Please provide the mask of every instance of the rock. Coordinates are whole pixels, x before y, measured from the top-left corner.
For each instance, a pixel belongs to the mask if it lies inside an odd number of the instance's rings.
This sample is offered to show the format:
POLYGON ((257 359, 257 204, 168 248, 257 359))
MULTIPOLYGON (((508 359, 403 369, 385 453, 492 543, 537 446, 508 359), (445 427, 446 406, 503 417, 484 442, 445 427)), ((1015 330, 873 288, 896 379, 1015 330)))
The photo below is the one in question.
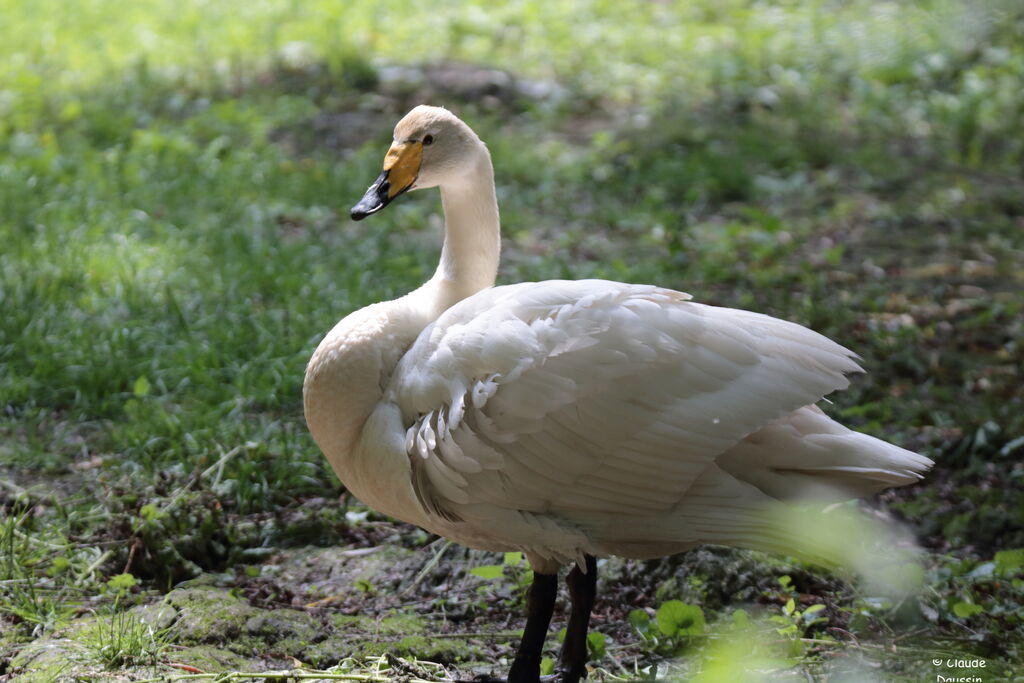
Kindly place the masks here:
POLYGON ((166 596, 164 603, 177 610, 177 618, 172 625, 175 642, 188 645, 211 643, 227 643, 232 650, 238 652, 252 651, 253 642, 246 627, 249 620, 260 615, 260 610, 251 606, 225 589, 213 587, 177 588, 166 596))
POLYGON ((381 546, 368 548, 350 549, 336 547, 289 550, 277 557, 275 563, 263 567, 260 577, 272 581, 283 590, 308 597, 310 601, 362 592, 372 587, 380 588, 391 585, 396 577, 405 578, 410 574, 406 571, 396 572, 396 568, 408 563, 423 562, 416 552, 400 546, 381 546))
POLYGON ((82 647, 70 638, 45 637, 24 647, 9 663, 8 670, 15 673, 16 680, 35 681, 59 681, 76 667, 75 660, 82 660, 82 647))
POLYGON ((308 613, 291 609, 280 609, 261 613, 249 619, 245 626, 248 634, 265 644, 260 654, 268 654, 278 657, 294 657, 300 659, 309 645, 323 638, 320 633, 321 625, 308 613))

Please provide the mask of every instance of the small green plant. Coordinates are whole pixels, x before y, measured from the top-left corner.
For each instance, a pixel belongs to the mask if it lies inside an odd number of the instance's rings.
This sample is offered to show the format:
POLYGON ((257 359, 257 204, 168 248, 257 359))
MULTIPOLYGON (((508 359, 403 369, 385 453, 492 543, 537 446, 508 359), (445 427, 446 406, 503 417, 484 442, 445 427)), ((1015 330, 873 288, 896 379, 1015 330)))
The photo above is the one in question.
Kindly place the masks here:
POLYGON ((550 657, 543 657, 541 661, 540 669, 540 673, 542 676, 546 676, 554 674, 555 670, 555 660, 550 657))
POLYGON ((780 625, 776 630, 779 635, 791 638, 800 638, 814 625, 827 622, 827 618, 821 613, 826 609, 824 604, 813 604, 802 610, 797 609, 795 600, 791 597, 783 607, 783 615, 772 615, 769 620, 780 625))
POLYGON ((703 635, 705 628, 705 621, 703 612, 699 606, 686 604, 676 600, 670 600, 659 607, 656 613, 656 620, 660 631, 664 634, 670 636, 686 636, 703 635))
POLYGON ((125 667, 154 665, 160 660, 169 643, 168 629, 157 629, 130 612, 123 611, 114 613, 108 618, 99 618, 94 625, 83 634, 82 641, 90 657, 107 670, 112 670, 125 667))
POLYGON ((137 585, 137 580, 131 573, 123 573, 114 576, 107 581, 106 586, 108 592, 112 593, 115 597, 115 601, 118 601, 130 592, 133 587, 137 585))
MULTIPOLYGON (((829 620, 823 613, 825 609, 825 604, 813 604, 802 610, 797 608, 796 596, 797 592, 790 576, 784 575, 778 578, 779 584, 790 596, 783 607, 783 614, 777 614, 769 617, 769 622, 779 625, 775 628, 776 633, 789 641, 790 656, 800 656, 803 651, 803 644, 801 640, 810 628, 818 624, 825 623, 829 620)), ((734 618, 739 615, 734 614, 734 618)))
POLYGON ((62 583, 58 583, 56 578, 67 571, 71 563, 64 555, 52 560, 38 547, 41 541, 30 534, 31 517, 27 511, 13 511, 0 518, 0 590, 0 615, 7 614, 23 624, 35 635, 50 631, 70 618, 76 607, 76 601, 71 598, 71 588, 62 583))
POLYGON ((971 602, 962 600, 954 603, 951 608, 952 613, 957 617, 962 619, 966 619, 972 616, 983 613, 985 612, 985 608, 981 605, 971 602))
POLYGON ((503 556, 502 564, 482 565, 470 569, 470 573, 481 578, 492 580, 500 578, 505 575, 506 570, 510 570, 514 574, 516 570, 524 567, 524 558, 522 552, 506 552, 503 556))
POLYGON ((793 654, 787 642, 780 643, 770 625, 760 619, 753 619, 743 608, 732 611, 730 618, 717 622, 715 636, 693 659, 698 662, 692 671, 696 674, 687 678, 697 683, 731 683, 735 681, 763 681, 774 680, 773 672, 790 669, 799 663, 802 652, 793 654))
POLYGON ((1015 587, 1024 587, 1024 548, 1019 548, 996 552, 994 558, 994 571, 998 576, 1011 579, 1015 587))
POLYGON ((931 622, 971 622, 971 628, 1019 628, 1024 622, 1019 616, 1024 602, 1024 549, 1016 548, 996 552, 991 560, 981 561, 967 559, 945 563, 932 569, 929 583, 935 590, 923 596, 918 603, 921 613, 931 622))
POLYGON ((669 600, 660 605, 653 620, 647 612, 642 609, 634 609, 628 616, 630 623, 640 636, 657 653, 670 655, 680 654, 692 639, 704 635, 706 626, 703 610, 698 606, 684 603, 678 600, 669 600))
POLYGON ((517 602, 521 601, 533 581, 533 571, 527 565, 522 552, 505 552, 501 564, 482 565, 469 569, 470 573, 477 577, 491 581, 495 581, 504 577, 510 578, 515 588, 514 592, 517 602))

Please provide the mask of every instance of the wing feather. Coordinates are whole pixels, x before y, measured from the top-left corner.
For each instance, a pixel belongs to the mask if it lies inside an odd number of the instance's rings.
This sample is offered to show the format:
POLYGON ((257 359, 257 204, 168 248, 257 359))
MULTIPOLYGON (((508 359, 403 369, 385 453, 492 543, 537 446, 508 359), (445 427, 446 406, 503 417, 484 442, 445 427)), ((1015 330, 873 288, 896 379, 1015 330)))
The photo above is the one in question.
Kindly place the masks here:
POLYGON ((569 516, 581 511, 650 514, 675 508, 715 459, 761 428, 847 384, 846 373, 860 371, 851 352, 804 327, 758 314, 691 303, 687 295, 653 287, 600 281, 550 282, 497 288, 479 293, 448 310, 418 339, 399 364, 387 392, 406 420, 408 451, 421 486, 431 486, 438 505, 489 505, 569 516))

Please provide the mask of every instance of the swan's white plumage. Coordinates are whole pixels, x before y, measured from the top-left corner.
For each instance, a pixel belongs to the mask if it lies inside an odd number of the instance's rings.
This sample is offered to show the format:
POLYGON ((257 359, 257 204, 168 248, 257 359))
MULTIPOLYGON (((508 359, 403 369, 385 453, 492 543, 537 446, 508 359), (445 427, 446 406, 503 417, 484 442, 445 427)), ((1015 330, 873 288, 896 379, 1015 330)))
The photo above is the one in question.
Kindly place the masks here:
MULTIPOLYGON (((435 278, 403 299, 365 309, 343 320, 322 342, 306 371, 305 402, 310 429, 344 483, 369 505, 472 547, 525 551, 536 569, 547 572, 587 554, 653 558, 707 542, 814 554, 765 518, 765 507, 778 500, 841 499, 916 481, 931 464, 926 458, 840 426, 812 405, 824 396, 848 385, 847 374, 860 371, 851 351, 799 325, 751 312, 701 305, 676 290, 596 280, 528 283, 479 290, 492 280, 497 260, 497 212, 487 150, 463 124, 442 109, 418 108, 396 127, 396 142, 431 130, 441 144, 447 125, 458 133, 457 155, 472 157, 465 173, 427 174, 442 190, 447 222, 444 256, 435 278)), ((446 158, 434 168, 458 168, 459 159, 446 158)), ((424 148, 424 169, 434 152, 424 148)))
MULTIPOLYGON (((458 526, 473 527, 477 536, 489 519, 475 516, 488 507, 528 512, 585 532, 585 541, 569 536, 570 547, 534 548, 534 553, 552 561, 571 559, 579 552, 631 554, 660 555, 661 544, 731 541, 767 497, 800 498, 867 475, 857 493, 916 480, 924 459, 901 450, 908 462, 898 467, 880 441, 848 431, 807 405, 848 384, 846 373, 860 370, 847 349, 803 327, 761 315, 692 303, 687 295, 654 287, 593 280, 528 283, 486 290, 453 306, 420 335, 399 363, 384 398, 400 409, 418 497, 452 525, 444 534, 458 538, 458 526), (805 428, 818 442, 801 444, 799 428, 817 416, 820 423, 805 428)), ((496 527, 490 545, 501 548, 505 529, 496 527)))

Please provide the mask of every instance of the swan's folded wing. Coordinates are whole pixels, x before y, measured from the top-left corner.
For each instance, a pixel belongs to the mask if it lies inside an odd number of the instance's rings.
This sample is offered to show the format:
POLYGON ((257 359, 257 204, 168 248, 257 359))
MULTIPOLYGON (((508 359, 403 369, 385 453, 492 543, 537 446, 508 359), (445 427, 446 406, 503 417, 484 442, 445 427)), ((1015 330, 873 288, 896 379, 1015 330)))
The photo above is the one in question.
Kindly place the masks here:
POLYGON ((847 385, 846 373, 860 371, 851 352, 804 327, 758 314, 691 303, 685 294, 653 287, 598 281, 530 283, 498 288, 477 294, 449 310, 422 334, 397 367, 387 396, 401 407, 407 429, 406 446, 418 478, 417 487, 428 506, 441 512, 458 505, 485 503, 519 510, 567 514, 592 512, 655 513, 673 508, 714 459, 760 427, 847 385))

